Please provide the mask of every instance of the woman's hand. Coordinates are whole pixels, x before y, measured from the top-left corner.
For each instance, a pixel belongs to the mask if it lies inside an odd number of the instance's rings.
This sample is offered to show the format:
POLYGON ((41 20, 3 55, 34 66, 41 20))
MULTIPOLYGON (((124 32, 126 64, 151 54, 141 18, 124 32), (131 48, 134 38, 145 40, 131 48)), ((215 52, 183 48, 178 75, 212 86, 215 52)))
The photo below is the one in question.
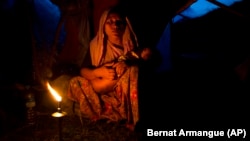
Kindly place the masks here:
POLYGON ((116 74, 115 69, 110 66, 102 66, 100 67, 95 69, 95 74, 98 78, 99 77, 107 79, 114 80, 116 78, 116 74))
POLYGON ((128 67, 124 61, 119 61, 121 62, 117 62, 117 63, 113 65, 113 67, 116 71, 117 76, 118 78, 126 71, 128 67))

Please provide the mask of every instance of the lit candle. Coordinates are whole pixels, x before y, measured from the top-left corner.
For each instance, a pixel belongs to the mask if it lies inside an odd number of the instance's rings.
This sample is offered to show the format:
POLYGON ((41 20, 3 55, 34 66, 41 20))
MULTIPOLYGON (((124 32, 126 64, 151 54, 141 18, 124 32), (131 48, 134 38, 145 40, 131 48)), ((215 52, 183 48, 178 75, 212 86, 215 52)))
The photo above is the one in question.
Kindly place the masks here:
POLYGON ((59 120, 58 123, 59 139, 59 141, 62 141, 62 116, 63 118, 66 114, 66 112, 63 112, 61 109, 61 105, 62 97, 52 88, 48 82, 47 81, 47 86, 50 92, 56 100, 58 103, 57 112, 56 112, 51 115, 59 120))
POLYGON ((65 111, 64 113, 63 111, 62 113, 61 106, 62 97, 52 88, 48 82, 47 81, 47 86, 50 92, 56 100, 58 103, 57 112, 53 113, 52 116, 55 117, 62 117, 66 115, 65 111))
POLYGON ((47 81, 47 86, 50 92, 54 97, 58 103, 58 107, 57 108, 58 112, 61 112, 61 105, 62 97, 52 88, 48 82, 47 81))

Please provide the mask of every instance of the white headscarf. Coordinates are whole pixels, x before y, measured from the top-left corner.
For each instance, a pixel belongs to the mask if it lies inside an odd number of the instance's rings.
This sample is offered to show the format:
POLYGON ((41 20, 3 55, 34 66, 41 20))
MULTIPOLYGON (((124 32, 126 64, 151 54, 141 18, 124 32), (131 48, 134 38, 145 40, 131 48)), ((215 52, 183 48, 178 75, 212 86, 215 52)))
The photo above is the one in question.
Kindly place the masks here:
MULTIPOLYGON (((104 46, 105 48, 104 42, 105 38, 104 29, 104 25, 106 21, 106 19, 111 9, 108 9, 104 11, 100 19, 99 25, 99 29, 96 36, 91 40, 90 45, 90 52, 92 63, 92 65, 97 66, 101 65, 103 62, 102 63, 102 59, 104 56, 104 51, 105 53, 104 46)), ((129 51, 130 51, 135 48, 133 47, 138 47, 138 43, 137 38, 133 30, 130 22, 126 16, 126 24, 125 31, 123 35, 123 42, 124 54, 125 54, 129 51)))

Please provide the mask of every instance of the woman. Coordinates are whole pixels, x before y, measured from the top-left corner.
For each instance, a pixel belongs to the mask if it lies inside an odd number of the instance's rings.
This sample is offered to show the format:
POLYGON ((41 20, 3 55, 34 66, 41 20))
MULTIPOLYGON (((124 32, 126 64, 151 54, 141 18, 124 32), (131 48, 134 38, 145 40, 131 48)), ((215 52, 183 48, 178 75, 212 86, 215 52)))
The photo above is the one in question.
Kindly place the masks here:
POLYGON ((85 62, 80 72, 81 76, 78 76, 71 79, 68 94, 68 98, 79 103, 81 112, 84 117, 94 120, 103 119, 107 119, 113 121, 126 121, 127 125, 132 129, 139 119, 138 102, 138 66, 134 64, 127 65, 125 60, 117 61, 119 57, 138 47, 137 39, 126 16, 117 8, 112 8, 103 12, 99 24, 99 29, 97 34, 90 43, 89 55, 90 61, 90 65, 85 62))

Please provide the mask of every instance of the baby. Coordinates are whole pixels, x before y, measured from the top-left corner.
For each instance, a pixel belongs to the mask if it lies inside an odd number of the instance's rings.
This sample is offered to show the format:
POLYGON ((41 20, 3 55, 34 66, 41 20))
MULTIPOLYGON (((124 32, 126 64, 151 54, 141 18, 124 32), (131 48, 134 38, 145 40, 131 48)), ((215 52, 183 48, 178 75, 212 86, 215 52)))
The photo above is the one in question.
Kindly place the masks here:
MULTIPOLYGON (((115 60, 114 63, 110 63, 114 65, 107 65, 107 67, 111 69, 115 69, 115 70, 117 69, 113 67, 115 64, 120 62, 123 61, 128 65, 130 65, 138 61, 143 60, 149 60, 152 54, 152 52, 150 48, 141 48, 143 49, 139 49, 131 51, 126 54, 119 57, 118 60, 115 60)), ((113 80, 101 78, 99 79, 92 80, 91 83, 94 90, 95 91, 100 94, 112 91, 115 87, 118 80, 122 75, 123 74, 118 74, 118 72, 116 72, 117 78, 113 80)))
POLYGON ((138 49, 130 51, 125 55, 120 56, 118 59, 118 61, 132 61, 139 60, 141 59, 147 61, 145 60, 149 60, 152 54, 152 52, 150 48, 146 47, 147 48, 138 49))

